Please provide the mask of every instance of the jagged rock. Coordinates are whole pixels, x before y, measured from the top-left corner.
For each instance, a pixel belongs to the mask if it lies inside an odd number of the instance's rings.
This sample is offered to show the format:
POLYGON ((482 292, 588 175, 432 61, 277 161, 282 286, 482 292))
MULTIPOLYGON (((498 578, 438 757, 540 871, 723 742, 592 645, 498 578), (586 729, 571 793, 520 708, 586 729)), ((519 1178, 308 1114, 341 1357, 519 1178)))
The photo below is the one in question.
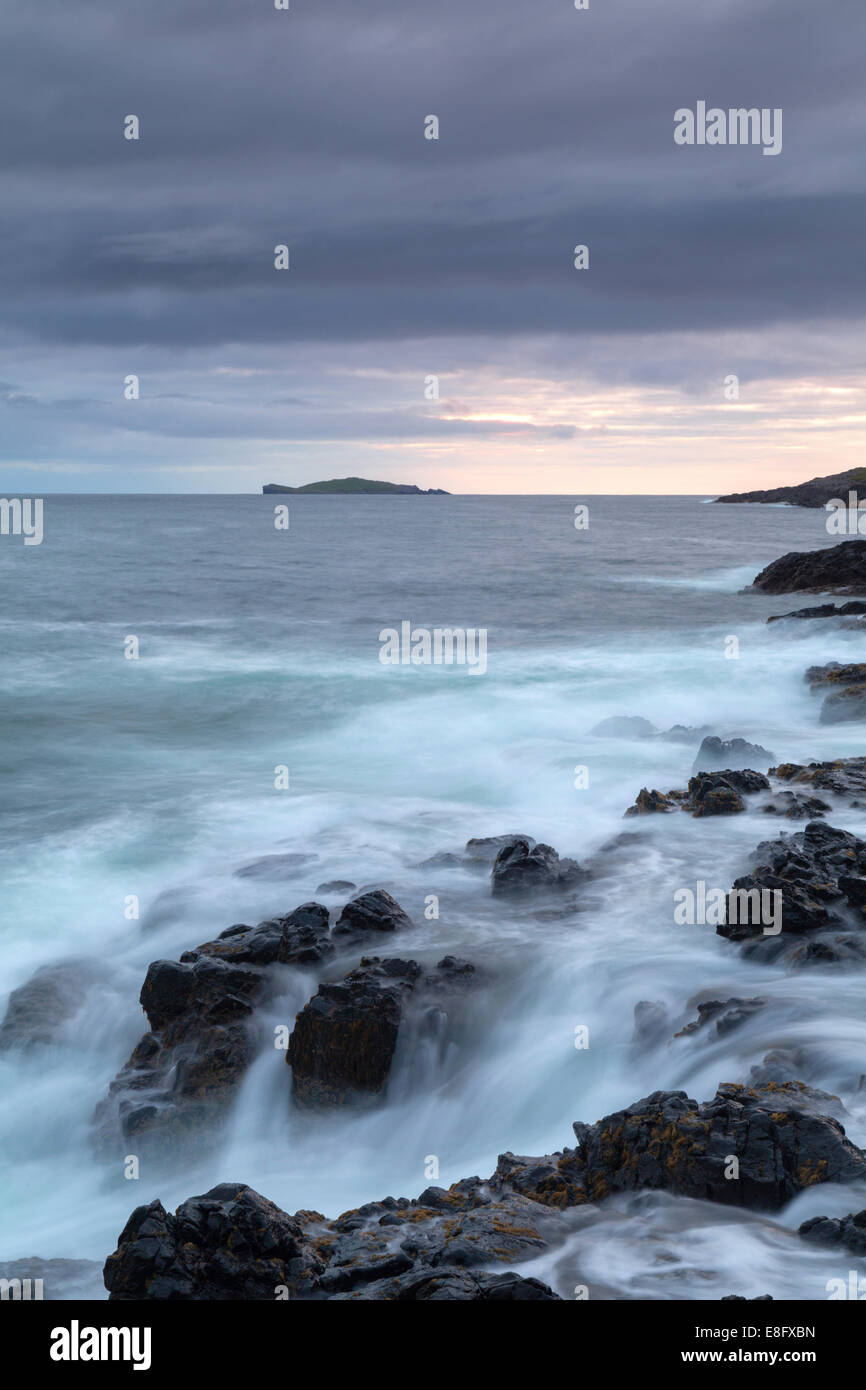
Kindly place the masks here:
POLYGON ((105 1261, 104 1279, 111 1301, 167 1300, 228 1301, 239 1300, 274 1301, 281 1287, 297 1298, 309 1292, 325 1264, 298 1222, 245 1184, 224 1183, 201 1196, 187 1199, 172 1216, 158 1200, 135 1209, 119 1238, 117 1250, 105 1261))
POLYGON ((779 615, 768 616, 767 622, 771 623, 788 619, 798 619, 802 620, 822 618, 855 617, 866 614, 866 602, 854 600, 838 606, 831 603, 811 607, 779 615))
POLYGON ((642 788, 639 793, 633 806, 629 807, 624 813, 626 817, 658 813, 667 813, 678 809, 678 802, 672 793, 664 794, 654 789, 642 788))
POLYGON ((533 844, 527 839, 521 838, 501 849, 496 857, 491 874, 491 888, 494 896, 518 895, 554 889, 563 890, 574 886, 586 877, 575 860, 561 859, 553 848, 544 844, 533 844))
POLYGON ((712 1101, 701 1105, 683 1092, 656 1092, 624 1110, 608 1116, 592 1127, 576 1126, 579 1165, 583 1169, 587 1199, 597 1201, 614 1192, 648 1188, 762 1210, 776 1210, 805 1188, 820 1182, 845 1182, 866 1179, 866 1158, 847 1138, 838 1120, 811 1112, 813 1093, 796 1083, 756 1088, 723 1084, 712 1101), (725 1178, 732 1155, 738 1159, 739 1177, 725 1178))
POLYGON ((59 1026, 71 1019, 81 1007, 89 990, 108 976, 106 970, 96 962, 88 960, 71 960, 39 968, 29 980, 11 992, 5 1016, 0 1027, 0 1051, 16 1048, 24 1048, 56 1042, 59 1026))
POLYGON ((812 1243, 824 1246, 840 1246, 858 1255, 866 1254, 866 1209, 854 1214, 849 1214, 842 1218, 832 1218, 824 1216, 817 1216, 801 1224, 798 1232, 802 1238, 812 1243))
POLYGON ((641 789, 634 805, 626 810, 625 815, 629 817, 678 809, 691 812, 694 817, 738 813, 747 809, 742 797, 770 788, 770 782, 764 775, 749 769, 736 770, 726 769, 722 771, 698 773, 690 779, 687 790, 672 790, 664 794, 654 790, 641 789))
POLYGON ((415 1200, 388 1197, 347 1212, 330 1221, 314 1211, 289 1216, 243 1184, 224 1184, 182 1204, 173 1217, 157 1201, 134 1211, 104 1269, 111 1300, 269 1300, 284 1296, 302 1300, 422 1301, 431 1300, 548 1301, 556 1296, 543 1284, 509 1273, 500 1276, 485 1266, 521 1264, 570 1238, 575 1227, 562 1213, 615 1192, 648 1188, 762 1210, 777 1210, 799 1192, 820 1182, 862 1182, 866 1177, 866 1157, 847 1140, 842 1124, 821 1111, 836 1099, 796 1082, 760 1087, 722 1086, 712 1101, 701 1105, 682 1092, 658 1092, 592 1125, 574 1123, 578 1147, 535 1158, 503 1153, 491 1178, 466 1177, 447 1189, 430 1187, 415 1200), (732 1158, 738 1159, 739 1176, 727 1178, 732 1158))
MULTIPOLYGON (((807 765, 789 763, 770 768, 770 776, 797 785, 805 785, 842 796, 866 795, 866 757, 853 757, 823 762, 812 762, 807 765)), ((859 804, 856 800, 850 803, 855 806, 859 804)))
POLYGON ((775 755, 762 747, 739 737, 728 740, 723 740, 715 736, 710 736, 703 739, 693 765, 693 773, 720 771, 766 769, 775 759, 775 755))
MULTIPOLYGON (((752 857, 755 867, 752 873, 736 880, 733 889, 752 894, 755 890, 781 893, 781 933, 776 933, 774 944, 778 948, 780 936, 799 935, 846 923, 855 910, 862 916, 862 879, 866 871, 866 843, 850 833, 835 828, 822 821, 812 821, 799 833, 759 844, 752 857)), ((762 936, 768 941, 761 921, 739 922, 733 920, 729 898, 728 920, 716 926, 717 933, 731 940, 740 941, 762 936)))
POLYGON ((317 993, 297 1016, 285 1060, 292 1066, 294 1100, 301 1106, 323 1108, 375 1101, 383 1092, 388 1080, 401 1024, 410 997, 422 1008, 472 982, 476 969, 469 963, 448 955, 439 962, 435 971, 426 974, 416 961, 363 957, 359 966, 339 982, 321 984, 317 993))
POLYGON ((854 539, 841 542, 835 546, 811 552, 790 552, 773 562, 758 574, 753 582, 753 587, 765 593, 776 594, 792 592, 828 592, 842 595, 866 593, 866 540, 854 539))
POLYGON ((713 1023, 715 1035, 722 1037, 728 1034, 766 1006, 766 1000, 757 997, 745 998, 733 997, 725 1001, 715 1000, 704 1001, 697 1005, 698 1018, 678 1031, 674 1036, 679 1037, 693 1034, 713 1023))
POLYGON ((279 965, 318 965, 334 952, 328 936, 328 912, 322 905, 308 902, 287 916, 263 922, 254 928, 238 923, 215 940, 184 953, 179 962, 161 960, 150 964, 139 999, 151 1025, 110 1087, 108 1096, 97 1108, 98 1142, 105 1147, 135 1138, 136 1143, 181 1145, 216 1122, 253 1059, 253 1044, 247 1027, 254 1008, 280 987, 279 965))
POLYGON ((866 682, 866 663, 855 663, 843 664, 835 661, 819 666, 809 667, 805 673, 804 679, 811 688, 826 686, 842 687, 859 684, 866 682))
POLYGON ((264 856, 235 871, 235 877, 260 879, 268 881, 280 881, 295 876, 299 871, 315 861, 318 856, 301 853, 285 853, 264 856))
POLYGON ((469 859, 483 863, 492 865, 501 851, 510 848, 519 843, 526 842, 530 847, 535 846, 536 842, 531 836, 519 834, 505 834, 481 838, 472 838, 466 843, 465 850, 469 859))
POLYGON ((374 890, 354 899, 345 905, 334 927, 333 937, 351 937, 361 939, 373 935, 389 933, 411 927, 411 919, 389 893, 384 890, 374 890))
POLYGON ((754 1296, 748 1300, 746 1296, 736 1295, 731 1295, 723 1296, 719 1301, 774 1301, 772 1295, 768 1294, 754 1296))

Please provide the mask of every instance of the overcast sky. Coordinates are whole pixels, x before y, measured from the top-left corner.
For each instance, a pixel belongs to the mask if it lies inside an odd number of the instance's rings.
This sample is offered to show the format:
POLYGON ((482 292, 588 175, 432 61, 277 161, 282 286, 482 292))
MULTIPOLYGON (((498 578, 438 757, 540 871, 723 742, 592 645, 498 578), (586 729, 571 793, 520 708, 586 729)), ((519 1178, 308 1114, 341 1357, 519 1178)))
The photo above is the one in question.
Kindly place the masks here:
POLYGON ((581 12, 568 0, 296 0, 279 12, 271 0, 3 0, 0 24, 0 491, 237 491, 353 474, 468 492, 704 492, 772 485, 862 464, 866 419, 864 224, 866 5, 862 0, 594 0, 581 12), (697 104, 783 109, 783 151, 674 144, 674 111, 697 104), (574 270, 573 247, 588 244, 590 269, 574 270), (274 269, 274 247, 290 247, 290 270, 274 269), (139 376, 140 400, 124 400, 124 379, 139 376), (139 116, 140 140, 124 139, 124 118, 139 116), (439 140, 424 139, 426 116, 439 117, 439 140), (425 377, 439 377, 439 400, 425 399, 425 377), (739 400, 725 399, 727 376, 739 377, 739 400))

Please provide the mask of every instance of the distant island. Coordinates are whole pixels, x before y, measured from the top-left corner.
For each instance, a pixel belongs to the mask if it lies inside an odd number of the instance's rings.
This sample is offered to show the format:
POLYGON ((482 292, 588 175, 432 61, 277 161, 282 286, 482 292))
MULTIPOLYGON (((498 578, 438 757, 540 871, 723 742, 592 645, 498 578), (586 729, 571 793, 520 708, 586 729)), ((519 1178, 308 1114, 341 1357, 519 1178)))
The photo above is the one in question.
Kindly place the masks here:
POLYGON ((713 500, 719 503, 780 503, 822 509, 832 498, 840 498, 847 503, 847 491, 861 487, 866 494, 866 468, 861 467, 848 470, 839 474, 813 479, 797 485, 721 496, 713 500))
POLYGON ((434 488, 424 490, 413 484, 401 484, 351 477, 317 482, 297 487, 275 484, 263 485, 262 494, 379 494, 424 495, 450 495, 446 490, 434 488))

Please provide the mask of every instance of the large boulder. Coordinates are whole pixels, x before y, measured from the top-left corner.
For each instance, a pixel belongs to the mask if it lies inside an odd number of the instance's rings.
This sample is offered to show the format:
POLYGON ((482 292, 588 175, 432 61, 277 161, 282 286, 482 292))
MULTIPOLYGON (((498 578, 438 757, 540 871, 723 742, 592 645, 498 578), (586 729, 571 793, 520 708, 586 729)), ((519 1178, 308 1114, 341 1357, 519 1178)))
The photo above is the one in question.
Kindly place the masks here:
POLYGON ((281 1288, 296 1297, 308 1293, 323 1268, 323 1261, 298 1222, 245 1184, 223 1183, 201 1196, 188 1199, 171 1215, 158 1200, 136 1208, 119 1237, 117 1250, 105 1262, 104 1279, 111 1300, 275 1301, 281 1288))
POLYGON ((856 1213, 851 1213, 842 1218, 832 1218, 824 1216, 817 1216, 801 1224, 798 1232, 802 1238, 816 1245, 841 1247, 857 1255, 866 1255, 866 1209, 856 1213))
POLYGON ((561 859, 553 847, 543 844, 533 844, 527 839, 520 839, 500 850, 495 859, 491 873, 491 884, 493 896, 515 896, 552 890, 561 890, 573 887, 585 878, 586 874, 573 859, 561 859))
POLYGON ((817 1183, 866 1180, 866 1157, 847 1138, 840 1122, 815 1110, 815 1093, 794 1082, 779 1086, 751 1087, 724 1084, 709 1103, 700 1104, 682 1091, 657 1092, 591 1127, 576 1125, 579 1163, 583 1169, 587 1198, 597 1201, 615 1192, 648 1188, 762 1210, 777 1210, 799 1192, 817 1183))
POLYGON ((753 582, 753 588, 769 594, 779 594, 793 592, 827 592, 842 595, 861 595, 866 593, 866 539, 851 539, 821 550, 809 552, 789 552, 769 565, 757 575, 753 582))
POLYGON ((412 926, 411 919, 386 890, 374 890, 355 898, 345 905, 335 925, 333 934, 335 938, 354 938, 360 940, 372 936, 391 933, 412 926))
POLYGON ((447 956, 429 973, 413 960, 365 958, 341 981, 321 984, 317 993, 297 1015, 286 1058, 292 1069, 293 1095, 297 1104, 310 1108, 326 1108, 371 1103, 381 1097, 387 1085, 401 1027, 410 999, 420 1012, 426 1006, 435 1008, 438 1014, 476 975, 471 963, 447 956))

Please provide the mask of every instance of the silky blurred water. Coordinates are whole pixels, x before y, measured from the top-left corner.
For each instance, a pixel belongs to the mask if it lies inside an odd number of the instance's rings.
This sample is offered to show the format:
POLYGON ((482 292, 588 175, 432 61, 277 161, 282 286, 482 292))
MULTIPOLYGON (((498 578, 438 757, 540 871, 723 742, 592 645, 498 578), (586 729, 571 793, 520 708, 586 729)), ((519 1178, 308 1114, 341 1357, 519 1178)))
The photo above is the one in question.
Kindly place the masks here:
MULTIPOLYGON (((593 725, 610 714, 640 714, 659 727, 704 725, 763 744, 783 762, 863 753, 859 725, 822 726, 802 672, 813 662, 862 659, 862 635, 817 623, 766 624, 766 618, 812 601, 739 592, 764 565, 786 551, 833 544, 818 510, 710 505, 694 497, 46 497, 42 546, 0 541, 2 757, 0 1003, 42 963, 95 956, 108 972, 48 1047, 0 1056, 0 1257, 105 1257, 133 1206, 158 1195, 168 1206, 219 1181, 244 1180, 284 1207, 338 1211, 387 1194, 413 1196, 428 1184, 424 1160, 438 1157, 441 1184, 493 1169, 499 1151, 543 1152, 572 1143, 571 1120, 590 1120, 663 1086, 708 1099, 719 1082, 744 1079, 770 1048, 804 1048, 811 1082, 836 1092, 849 1108, 848 1132, 866 1143, 864 971, 797 972, 745 963, 710 927, 674 927, 671 893, 701 878, 726 888, 759 840, 799 826, 751 811, 737 818, 622 820, 640 786, 684 786, 698 744, 592 736, 593 725), (432 962, 452 950, 482 965, 489 976, 460 1049, 444 1059, 401 1050, 385 1105, 361 1116, 293 1115, 283 1057, 266 1047, 242 1087, 219 1151, 131 1182, 93 1157, 88 1140, 92 1110, 147 1025, 137 999, 148 961, 176 955, 232 925, 292 910, 332 878, 388 888, 415 920, 393 952, 432 962), (584 861, 626 828, 640 836, 606 858, 613 872, 584 891, 583 911, 553 917, 491 900, 486 878, 463 868, 418 869, 420 860, 477 836, 522 830, 584 861), (379 632, 406 619, 417 627, 486 628, 488 669, 382 665, 379 632), (759 994, 771 1004, 729 1037, 668 1038, 695 1014, 692 998, 759 994), (313 858, 285 883, 238 877, 234 871, 260 856, 292 850, 313 858), (633 1046, 633 1008, 640 998, 665 1002, 673 1023, 657 1046, 633 1046), (589 529, 574 529, 574 504, 589 502, 589 529), (274 506, 289 503, 290 529, 274 528, 274 506), (574 1049, 574 1027, 590 1027, 590 1049, 574 1049), (439 895, 440 919, 424 920, 427 895, 439 895), (128 895, 140 898, 140 921, 123 916, 128 895), (289 768, 289 790, 274 789, 276 767, 289 768), (138 637, 140 659, 123 658, 127 637, 138 637), (588 768, 589 787, 575 789, 575 766, 588 768)), ((565 1288, 585 1273, 609 1297, 718 1298, 749 1260, 798 1297, 824 1297, 825 1264, 778 1223, 740 1213, 711 1214, 696 1273, 686 1203, 656 1197, 644 1219, 674 1245, 678 1276, 659 1280, 629 1253, 639 1227, 611 1208, 555 1274, 565 1288)), ((293 1017, 317 983, 300 973, 260 1021, 262 1032, 293 1017)), ((866 835, 866 812, 847 809, 827 819, 866 835)))

